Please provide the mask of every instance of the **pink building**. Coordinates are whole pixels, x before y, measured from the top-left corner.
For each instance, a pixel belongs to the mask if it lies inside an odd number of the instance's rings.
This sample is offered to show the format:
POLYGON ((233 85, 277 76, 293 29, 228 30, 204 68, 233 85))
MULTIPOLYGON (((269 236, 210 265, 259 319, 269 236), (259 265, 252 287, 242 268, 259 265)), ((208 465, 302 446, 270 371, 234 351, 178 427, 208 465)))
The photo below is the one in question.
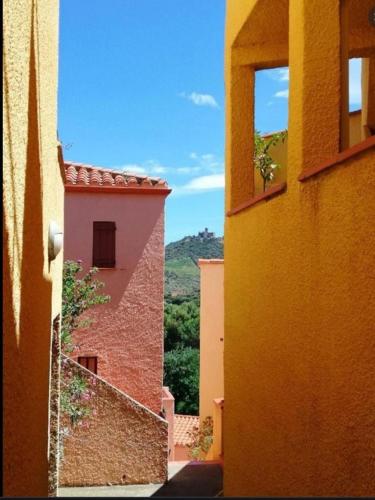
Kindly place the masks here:
POLYGON ((66 182, 65 187, 65 239, 64 246, 65 260, 82 260, 85 271, 93 265, 101 269, 97 276, 106 285, 102 292, 111 295, 111 302, 90 311, 89 317, 94 320, 92 327, 75 333, 74 342, 80 346, 71 354, 73 359, 157 414, 162 411, 163 355, 164 210, 166 196, 172 191, 162 179, 129 174, 122 174, 109 170, 65 161, 66 182))

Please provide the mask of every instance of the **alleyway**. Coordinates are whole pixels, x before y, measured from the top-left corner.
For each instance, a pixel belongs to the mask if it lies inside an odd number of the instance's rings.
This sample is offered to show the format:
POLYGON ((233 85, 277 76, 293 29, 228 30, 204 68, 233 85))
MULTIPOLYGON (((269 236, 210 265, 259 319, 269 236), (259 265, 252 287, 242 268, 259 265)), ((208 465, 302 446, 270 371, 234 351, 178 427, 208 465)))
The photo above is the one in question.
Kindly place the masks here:
POLYGON ((171 462, 169 465, 168 484, 131 485, 125 486, 78 487, 59 488, 58 496, 63 497, 173 497, 185 496, 192 497, 218 496, 222 489, 222 469, 220 464, 216 462, 171 462))

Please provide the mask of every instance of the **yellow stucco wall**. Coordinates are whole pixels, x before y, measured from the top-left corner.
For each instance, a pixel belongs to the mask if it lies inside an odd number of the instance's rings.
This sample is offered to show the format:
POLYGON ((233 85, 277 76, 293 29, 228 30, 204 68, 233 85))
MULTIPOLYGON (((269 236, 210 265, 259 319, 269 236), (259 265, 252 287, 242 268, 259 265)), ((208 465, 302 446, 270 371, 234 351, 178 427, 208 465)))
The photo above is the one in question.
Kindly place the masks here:
POLYGON ((52 219, 63 229, 63 185, 58 161, 57 138, 58 4, 58 0, 5 0, 3 7, 3 99, 4 119, 3 142, 4 151, 3 194, 3 227, 4 249, 3 253, 4 327, 4 451, 3 474, 4 496, 46 496, 48 491, 48 450, 50 349, 52 321, 60 312, 61 294, 62 251, 49 265, 48 258, 48 226, 52 219))
MULTIPOLYGON (((288 139, 287 135, 284 142, 281 141, 274 146, 270 147, 269 152, 272 159, 281 167, 274 171, 275 175, 271 185, 273 185, 287 181, 287 173, 288 161, 287 157, 288 149, 288 139)), ((364 134, 362 131, 362 114, 360 110, 349 113, 349 147, 359 143, 364 138, 364 134)), ((254 181, 254 194, 256 195, 263 192, 263 182, 262 178, 257 170, 255 170, 254 181)), ((271 134, 264 136, 267 138, 271 137, 271 134)))
MULTIPOLYGON (((224 434, 224 496, 274 496, 375 495, 375 430, 375 343, 374 339, 375 299, 372 271, 375 259, 375 235, 373 228, 375 209, 375 146, 353 156, 340 163, 301 182, 297 178, 305 168, 317 166, 338 153, 340 148, 340 69, 339 30, 337 26, 338 3, 321 0, 289 0, 290 42, 289 51, 290 80, 287 191, 226 218, 224 243, 225 349, 224 357, 225 401, 224 434)), ((241 83, 232 84, 239 70, 233 67, 232 45, 256 2, 227 0, 226 57, 226 202, 228 211, 244 199, 241 183, 250 174, 239 173, 241 181, 232 180, 246 155, 236 134, 241 127, 249 129, 247 110, 241 103, 241 83)), ((257 3, 267 6, 262 22, 277 23, 277 16, 270 16, 271 0, 257 3)), ((360 19, 367 13, 367 0, 356 13, 360 19)), ((357 51, 362 37, 356 37, 357 51)))
POLYGON ((199 260, 200 274, 200 364, 199 413, 201 422, 208 416, 213 416, 214 399, 223 397, 224 393, 223 366, 224 334, 224 261, 212 260, 199 260))

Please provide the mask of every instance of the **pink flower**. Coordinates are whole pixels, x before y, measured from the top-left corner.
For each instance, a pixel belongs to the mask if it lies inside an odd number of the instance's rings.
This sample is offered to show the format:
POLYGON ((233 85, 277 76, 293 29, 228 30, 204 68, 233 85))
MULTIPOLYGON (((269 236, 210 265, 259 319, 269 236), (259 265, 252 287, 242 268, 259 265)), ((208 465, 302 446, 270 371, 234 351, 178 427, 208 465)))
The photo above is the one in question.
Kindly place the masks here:
POLYGON ((97 416, 97 411, 95 408, 92 412, 93 417, 94 416, 97 416))
POLYGON ((84 394, 83 392, 82 398, 85 400, 89 400, 90 398, 90 394, 89 394, 85 392, 84 394))

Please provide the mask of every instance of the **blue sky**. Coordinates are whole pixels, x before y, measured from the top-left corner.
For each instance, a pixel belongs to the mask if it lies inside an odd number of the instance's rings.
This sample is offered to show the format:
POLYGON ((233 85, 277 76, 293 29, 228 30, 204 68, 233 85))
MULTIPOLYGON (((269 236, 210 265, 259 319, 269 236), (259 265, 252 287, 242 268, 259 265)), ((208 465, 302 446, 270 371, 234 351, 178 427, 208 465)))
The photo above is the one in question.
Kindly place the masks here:
MULTIPOLYGON (((207 227, 218 235, 223 235, 224 213, 224 33, 225 0, 100 0, 60 0, 59 119, 58 130, 60 139, 65 146, 64 159, 110 168, 158 176, 166 179, 173 190, 166 203, 166 243, 197 232, 207 227)), ((287 70, 276 70, 257 73, 256 90, 256 127, 264 133, 287 127, 287 103, 288 75, 287 70)), ((359 92, 357 75, 352 78, 351 95, 359 92)), ((356 108, 355 97, 351 108, 356 108)))

